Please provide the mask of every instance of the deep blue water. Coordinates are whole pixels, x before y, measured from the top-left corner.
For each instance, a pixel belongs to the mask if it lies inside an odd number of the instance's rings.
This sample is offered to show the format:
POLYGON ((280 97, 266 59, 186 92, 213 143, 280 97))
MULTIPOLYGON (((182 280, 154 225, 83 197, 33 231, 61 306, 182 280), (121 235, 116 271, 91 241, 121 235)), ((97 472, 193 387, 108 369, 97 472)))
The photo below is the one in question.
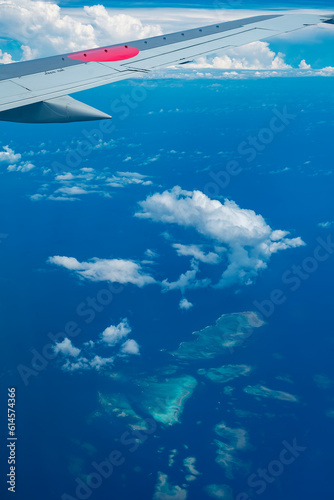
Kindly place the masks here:
MULTIPOLYGON (((1 267, 1 407, 3 422, 7 385, 17 386, 18 436, 18 467, 17 498, 58 499, 64 491, 73 495, 76 474, 89 474, 92 460, 100 461, 121 444, 117 440, 127 427, 107 414, 92 418, 99 409, 97 391, 108 394, 119 390, 119 383, 104 374, 93 373, 63 373, 55 360, 25 387, 17 372, 17 364, 30 364, 32 348, 42 350, 49 332, 60 332, 68 321, 77 321, 82 330, 75 344, 96 338, 106 327, 128 316, 142 355, 119 366, 124 394, 133 394, 133 378, 152 376, 171 364, 177 367, 178 373, 196 376, 197 368, 234 364, 249 364, 255 368, 251 375, 228 383, 235 388, 231 398, 223 394, 223 386, 201 382, 191 399, 186 403, 181 425, 159 429, 133 454, 124 449, 125 462, 90 498, 141 499, 153 497, 157 471, 167 473, 172 484, 184 484, 183 459, 191 455, 197 458, 198 479, 189 485, 189 500, 207 498, 202 488, 211 483, 230 485, 235 494, 247 490, 247 476, 278 457, 284 440, 297 442, 308 449, 261 494, 264 499, 331 498, 332 420, 325 413, 333 408, 332 387, 321 389, 312 380, 317 373, 333 379, 332 279, 334 264, 332 255, 293 292, 282 281, 282 273, 312 255, 319 236, 326 239, 332 230, 320 228, 317 223, 333 220, 333 79, 327 78, 232 81, 209 80, 189 82, 162 80, 148 86, 146 98, 123 120, 119 112, 113 112, 115 129, 105 140, 114 139, 113 147, 93 151, 80 166, 111 172, 130 170, 152 176, 153 186, 131 186, 113 191, 110 199, 94 194, 81 197, 79 202, 32 201, 28 198, 44 184, 55 185, 53 173, 40 173, 55 161, 66 164, 66 148, 77 148, 85 130, 92 131, 99 124, 39 125, 0 124, 1 145, 7 145, 37 166, 29 173, 7 172, 5 164, 1 164, 0 188, 1 218, 0 233, 8 235, 0 243, 1 267), (276 253, 253 286, 224 289, 189 290, 186 295, 195 307, 187 312, 178 310, 180 292, 161 293, 156 285, 139 289, 129 284, 89 326, 75 313, 77 305, 89 296, 94 297, 105 284, 81 281, 67 270, 46 264, 49 256, 63 255, 85 260, 93 257, 106 258, 143 259, 146 248, 154 249, 161 256, 150 269, 158 279, 174 280, 189 267, 186 259, 178 258, 160 234, 166 230, 184 242, 194 243, 193 231, 132 217, 140 202, 149 194, 179 185, 184 189, 205 191, 211 172, 222 172, 230 159, 238 159, 243 171, 216 194, 263 215, 272 228, 289 230, 293 236, 301 236, 307 246, 276 253), (215 322, 224 313, 254 310, 253 302, 266 300, 275 287, 283 290, 287 299, 241 348, 211 361, 179 364, 167 352, 176 349, 181 341, 190 339, 191 333, 215 322), (230 427, 247 429, 250 447, 235 454, 245 467, 234 471, 234 478, 226 477, 224 469, 215 463, 214 426, 222 420, 230 427), (283 110, 284 105, 295 118, 250 164, 237 152, 239 143, 268 125, 275 109, 283 110), (269 399, 257 399, 243 392, 244 386, 259 384, 294 394, 299 397, 299 404, 269 399), (174 468, 167 467, 169 449, 180 449, 174 468), (292 384, 275 378, 279 376, 290 376, 292 384), (43 155, 26 155, 41 149, 48 151, 43 155), (251 412, 241 417, 236 410, 251 412), (160 154, 157 161, 145 163, 160 154), (84 442, 93 446, 91 453, 84 442)), ((109 113, 112 101, 132 91, 138 83, 128 82, 81 94, 84 101, 109 113)), ((203 271, 217 281, 219 268, 203 266, 203 271)))

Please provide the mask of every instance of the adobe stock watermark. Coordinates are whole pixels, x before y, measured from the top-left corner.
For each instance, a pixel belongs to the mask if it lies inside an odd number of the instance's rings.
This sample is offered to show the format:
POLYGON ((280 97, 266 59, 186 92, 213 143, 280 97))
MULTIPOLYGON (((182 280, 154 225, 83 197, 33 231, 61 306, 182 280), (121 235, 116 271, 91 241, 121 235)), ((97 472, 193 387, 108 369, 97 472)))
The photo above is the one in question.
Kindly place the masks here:
POLYGON ((267 464, 266 468, 258 468, 256 472, 250 475, 247 480, 247 484, 251 491, 250 493, 242 492, 235 496, 235 500, 249 500, 255 496, 253 495, 261 495, 267 490, 268 486, 272 484, 283 474, 287 467, 294 463, 299 458, 301 454, 307 450, 307 447, 298 444, 295 437, 290 444, 287 440, 282 441, 283 447, 276 459, 273 460, 267 464))
POLYGON ((63 163, 56 161, 52 162, 51 167, 55 174, 59 174, 79 168, 82 164, 92 152, 100 147, 104 140, 114 132, 117 128, 117 122, 126 120, 130 115, 140 104, 146 100, 150 89, 157 87, 151 81, 149 86, 144 84, 134 86, 128 94, 121 94, 120 98, 113 100, 110 105, 110 112, 115 119, 99 121, 98 126, 89 130, 85 129, 82 130, 82 136, 78 143, 77 147, 70 150, 66 155, 63 163))
POLYGON ((114 296, 119 294, 125 289, 125 285, 116 285, 111 283, 99 290, 95 297, 88 296, 86 299, 78 304, 75 310, 76 319, 67 322, 61 331, 55 334, 51 332, 47 333, 48 340, 43 347, 38 350, 35 348, 29 349, 32 356, 28 365, 20 364, 17 366, 17 370, 25 386, 29 385, 31 377, 34 379, 50 365, 48 364, 58 356, 54 348, 56 343, 60 342, 67 338, 71 339, 76 337, 82 333, 83 329, 80 325, 81 320, 87 325, 91 324, 95 320, 96 316, 104 311, 112 303, 114 296))
MULTIPOLYGON (((281 111, 275 108, 271 111, 273 115, 269 122, 268 126, 260 129, 256 135, 250 135, 247 139, 240 142, 237 148, 238 153, 247 163, 251 163, 257 158, 258 154, 264 151, 274 140, 277 135, 282 133, 291 123, 298 116, 288 112, 286 104, 281 111)), ((212 180, 205 185, 204 192, 207 196, 214 198, 221 194, 221 191, 227 188, 230 183, 232 178, 234 178, 242 173, 243 169, 240 161, 236 160, 230 160, 225 166, 225 168, 217 172, 210 171, 209 174, 212 180)))
POLYGON ((122 451, 118 449, 112 450, 108 456, 102 461, 98 463, 94 460, 91 464, 91 471, 85 479, 85 481, 78 477, 75 480, 76 485, 73 495, 67 493, 61 494, 61 500, 88 500, 95 491, 107 480, 111 477, 115 470, 125 464, 126 460, 126 453, 130 454, 135 453, 142 444, 156 431, 157 427, 155 420, 148 418, 144 420, 148 427, 140 430, 131 428, 123 433, 120 438, 119 442, 122 447, 122 451))
MULTIPOLYGON (((299 290, 302 285, 318 270, 320 265, 326 262, 334 253, 334 243, 331 233, 326 238, 318 237, 316 239, 317 244, 314 248, 312 254, 302 260, 298 265, 294 264, 283 272, 281 279, 282 287, 273 289, 265 299, 253 301, 254 310, 257 314, 260 321, 264 321, 272 317, 276 310, 286 302, 291 294, 299 290)), ((227 333, 223 336, 225 345, 232 355, 235 348, 243 345, 247 339, 253 335, 255 328, 251 326, 245 330, 243 321, 239 319, 239 328, 236 329, 242 333, 227 333)))

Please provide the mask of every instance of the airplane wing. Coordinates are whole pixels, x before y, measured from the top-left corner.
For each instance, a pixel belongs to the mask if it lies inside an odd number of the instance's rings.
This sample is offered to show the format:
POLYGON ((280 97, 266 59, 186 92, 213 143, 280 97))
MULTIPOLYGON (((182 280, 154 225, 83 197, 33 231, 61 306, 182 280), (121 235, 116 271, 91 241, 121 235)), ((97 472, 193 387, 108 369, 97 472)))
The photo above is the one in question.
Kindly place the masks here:
POLYGON ((247 18, 174 33, 115 45, 0 66, 0 120, 35 123, 81 121, 112 118, 106 114, 70 97, 69 94, 145 74, 151 71, 177 64, 182 64, 192 61, 197 57, 214 53, 223 53, 228 49, 260 40, 265 40, 280 34, 287 33, 312 25, 324 22, 334 24, 334 17, 311 14, 274 14, 247 18))

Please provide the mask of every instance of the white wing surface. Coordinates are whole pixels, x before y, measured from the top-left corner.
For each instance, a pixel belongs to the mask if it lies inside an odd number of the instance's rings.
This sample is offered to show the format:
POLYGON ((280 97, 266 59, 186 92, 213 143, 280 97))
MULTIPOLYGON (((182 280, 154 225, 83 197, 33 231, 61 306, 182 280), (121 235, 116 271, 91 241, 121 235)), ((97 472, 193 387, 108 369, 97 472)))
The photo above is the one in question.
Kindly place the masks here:
POLYGON ((223 53, 230 48, 247 44, 255 41, 262 40, 324 22, 334 24, 333 16, 325 16, 309 14, 287 14, 283 15, 273 14, 242 19, 164 35, 121 44, 29 61, 0 66, 0 120, 24 122, 57 122, 80 121, 110 118, 110 116, 70 97, 69 94, 130 78, 140 74, 177 64, 183 64, 193 60, 197 57, 213 53, 223 53))

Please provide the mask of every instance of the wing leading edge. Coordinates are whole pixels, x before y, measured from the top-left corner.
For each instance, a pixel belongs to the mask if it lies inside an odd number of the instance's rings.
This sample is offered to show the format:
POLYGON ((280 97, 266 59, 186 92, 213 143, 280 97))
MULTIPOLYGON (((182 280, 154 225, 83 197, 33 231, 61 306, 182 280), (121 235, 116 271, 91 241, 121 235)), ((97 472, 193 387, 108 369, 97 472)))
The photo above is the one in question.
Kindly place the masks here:
POLYGON ((37 123, 78 121, 104 119, 111 117, 102 112, 69 97, 69 94, 145 74, 153 70, 192 61, 197 57, 214 53, 223 53, 230 48, 269 38, 323 22, 334 24, 334 17, 309 14, 296 15, 295 14, 259 16, 227 22, 121 44, 29 61, 0 66, 0 120, 37 123))

